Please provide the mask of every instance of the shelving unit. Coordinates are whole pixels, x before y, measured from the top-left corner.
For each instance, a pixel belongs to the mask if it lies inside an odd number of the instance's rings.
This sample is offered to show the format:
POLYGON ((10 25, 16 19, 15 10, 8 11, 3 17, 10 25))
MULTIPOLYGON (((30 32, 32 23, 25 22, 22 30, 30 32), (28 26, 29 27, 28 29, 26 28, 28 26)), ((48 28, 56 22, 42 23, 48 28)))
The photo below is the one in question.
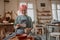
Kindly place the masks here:
POLYGON ((37 9, 38 15, 37 13, 37 18, 39 23, 37 24, 42 23, 47 23, 51 22, 52 16, 51 18, 51 14, 49 10, 47 11, 48 10, 42 11, 38 11, 37 9))
POLYGON ((38 26, 36 26, 36 34, 39 35, 43 35, 45 33, 45 29, 43 28, 45 28, 47 23, 50 23, 52 19, 52 15, 50 11, 48 10, 49 11, 44 10, 46 11, 36 11, 38 12, 37 15, 37 20, 38 26), (40 26, 41 26, 41 27, 40 28, 40 26))

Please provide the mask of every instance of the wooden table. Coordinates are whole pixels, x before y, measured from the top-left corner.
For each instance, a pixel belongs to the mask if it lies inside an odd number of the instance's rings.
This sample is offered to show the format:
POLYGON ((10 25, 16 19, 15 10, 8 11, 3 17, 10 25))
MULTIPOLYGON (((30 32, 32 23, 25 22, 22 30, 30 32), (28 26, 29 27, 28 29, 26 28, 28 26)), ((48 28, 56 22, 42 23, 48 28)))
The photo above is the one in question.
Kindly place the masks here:
POLYGON ((12 33, 14 29, 13 24, 10 23, 6 24, 0 23, 0 40, 2 40, 7 34, 12 33))

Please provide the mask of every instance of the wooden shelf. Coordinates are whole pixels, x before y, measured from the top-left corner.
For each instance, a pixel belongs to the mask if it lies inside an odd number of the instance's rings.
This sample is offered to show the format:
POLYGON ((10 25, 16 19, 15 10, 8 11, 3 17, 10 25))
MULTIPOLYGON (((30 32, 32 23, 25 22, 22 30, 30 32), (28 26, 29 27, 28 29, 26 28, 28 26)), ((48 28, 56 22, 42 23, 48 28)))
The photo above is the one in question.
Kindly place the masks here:
POLYGON ((50 10, 46 10, 40 11, 37 9, 37 12, 42 13, 50 13, 50 10))
POLYGON ((39 20, 51 20, 53 18, 36 18, 39 20))
POLYGON ((39 16, 36 18, 45 18, 43 19, 47 18, 45 19, 51 18, 51 16, 46 17, 48 16, 39 16))
POLYGON ((41 15, 36 14, 39 16, 51 16, 51 14, 39 14, 41 15))
POLYGON ((49 19, 44 19, 40 18, 40 20, 51 20, 51 18, 49 19))
POLYGON ((38 23, 50 23, 52 21, 50 20, 46 20, 44 21, 38 20, 38 23))

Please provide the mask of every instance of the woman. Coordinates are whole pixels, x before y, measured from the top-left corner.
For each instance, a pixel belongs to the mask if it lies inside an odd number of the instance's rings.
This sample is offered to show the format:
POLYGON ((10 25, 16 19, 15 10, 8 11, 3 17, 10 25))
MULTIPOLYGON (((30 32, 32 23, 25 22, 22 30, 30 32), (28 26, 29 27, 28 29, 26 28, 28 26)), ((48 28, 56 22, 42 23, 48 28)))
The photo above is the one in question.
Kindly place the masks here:
POLYGON ((27 6, 25 5, 21 5, 19 10, 21 10, 19 11, 23 14, 18 16, 17 17, 14 24, 15 32, 3 39, 6 40, 7 40, 11 38, 12 37, 16 36, 18 34, 22 34, 26 33, 29 34, 30 33, 33 26, 32 23, 31 17, 30 17, 26 15, 27 13, 27 6), (26 30, 26 31, 25 32, 25 30, 26 30))

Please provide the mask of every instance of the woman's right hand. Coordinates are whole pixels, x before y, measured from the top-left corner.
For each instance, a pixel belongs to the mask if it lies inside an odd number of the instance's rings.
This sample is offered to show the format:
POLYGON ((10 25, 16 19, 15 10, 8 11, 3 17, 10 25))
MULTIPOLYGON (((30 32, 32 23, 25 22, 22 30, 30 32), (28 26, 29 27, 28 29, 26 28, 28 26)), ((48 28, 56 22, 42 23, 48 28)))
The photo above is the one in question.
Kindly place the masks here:
POLYGON ((22 27, 26 27, 26 24, 18 24, 17 23, 16 28, 22 27))
POLYGON ((16 29, 20 27, 20 24, 17 24, 15 28, 16 28, 16 29))

